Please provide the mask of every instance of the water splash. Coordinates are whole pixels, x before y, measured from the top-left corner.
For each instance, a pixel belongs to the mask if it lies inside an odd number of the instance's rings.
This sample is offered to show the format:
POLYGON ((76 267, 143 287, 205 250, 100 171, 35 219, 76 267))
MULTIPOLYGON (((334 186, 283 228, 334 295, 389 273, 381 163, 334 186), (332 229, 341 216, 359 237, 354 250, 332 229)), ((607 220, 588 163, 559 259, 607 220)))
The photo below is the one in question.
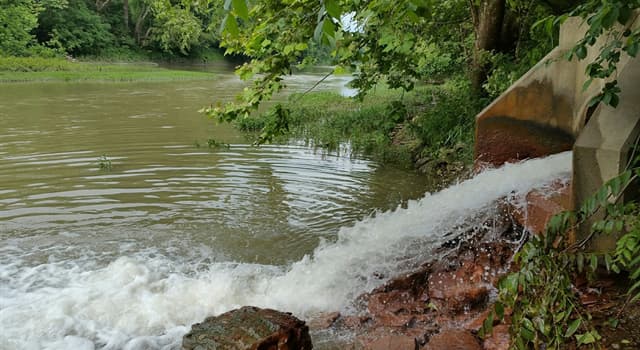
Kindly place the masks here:
POLYGON ((317 312, 349 309, 355 297, 384 283, 386 279, 375 276, 390 276, 419 262, 429 250, 442 242, 445 234, 456 230, 463 231, 478 224, 477 217, 482 214, 491 215, 497 200, 506 196, 521 196, 556 179, 570 176, 571 153, 564 153, 543 159, 538 159, 486 171, 469 180, 410 203, 407 208, 380 214, 340 230, 337 242, 322 242, 312 255, 285 267, 240 263, 224 262, 211 257, 213 252, 205 249, 191 257, 172 256, 152 249, 131 252, 123 247, 121 255, 105 264, 100 264, 102 252, 85 251, 70 255, 55 255, 58 250, 74 247, 50 247, 52 253, 47 260, 36 263, 30 260, 30 253, 10 244, 0 250, 0 349, 179 349, 182 336, 192 324, 211 314, 217 314, 244 305, 270 307, 294 312, 303 318, 317 312))

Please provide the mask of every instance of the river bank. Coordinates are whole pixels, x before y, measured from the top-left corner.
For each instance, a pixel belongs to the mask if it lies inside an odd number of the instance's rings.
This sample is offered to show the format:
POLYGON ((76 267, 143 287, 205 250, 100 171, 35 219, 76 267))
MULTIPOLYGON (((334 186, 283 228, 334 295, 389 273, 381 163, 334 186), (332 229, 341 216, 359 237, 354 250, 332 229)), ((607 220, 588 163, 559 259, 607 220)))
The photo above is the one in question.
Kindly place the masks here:
POLYGON ((108 82, 170 81, 193 80, 210 80, 215 79, 215 74, 203 71, 172 69, 165 68, 154 62, 122 62, 78 61, 61 58, 15 57, 0 57, 0 83, 33 82, 76 82, 85 81, 108 82))
MULTIPOLYGON (((442 84, 420 86, 409 93, 380 87, 371 91, 361 99, 344 96, 334 92, 314 92, 292 95, 282 105, 289 110, 288 128, 290 133, 275 139, 276 143, 286 143, 290 137, 302 140, 308 145, 350 155, 364 155, 378 161, 414 169, 430 178, 439 180, 440 188, 466 173, 470 168, 473 158, 474 130, 474 116, 483 106, 483 102, 472 97, 469 86, 457 79, 452 79, 442 84)), ((255 133, 274 122, 269 115, 256 115, 236 120, 235 124, 240 130, 255 133)))
MULTIPOLYGON (((307 318, 316 349, 329 350, 416 350, 420 349, 433 350, 449 349, 470 350, 505 350, 513 348, 512 333, 516 334, 523 329, 510 329, 519 315, 513 310, 496 304, 509 280, 506 276, 518 271, 522 267, 514 257, 534 234, 521 225, 518 212, 530 206, 529 199, 532 192, 554 197, 558 190, 552 178, 568 180, 567 172, 555 172, 549 177, 528 188, 519 186, 512 191, 502 186, 504 182, 518 181, 548 167, 565 167, 570 161, 570 153, 565 153, 516 165, 517 173, 506 169, 490 170, 423 200, 424 209, 432 209, 419 212, 429 219, 438 211, 432 204, 443 206, 448 211, 449 200, 461 192, 464 198, 458 204, 465 207, 479 195, 501 192, 487 207, 464 220, 446 228, 437 234, 440 239, 424 244, 416 239, 415 247, 406 248, 396 262, 395 272, 379 267, 367 270, 371 275, 355 275, 360 280, 366 279, 384 281, 375 288, 355 296, 349 309, 337 309, 307 318), (413 250, 422 250, 415 260, 411 254, 413 250), (402 269, 409 263, 415 268, 402 269), (484 189, 473 189, 478 184, 484 189), (493 316, 498 311, 502 316, 493 316)), ((630 301, 628 294, 629 283, 601 267, 594 276, 584 271, 573 275, 571 290, 577 297, 575 307, 586 312, 600 335, 597 344, 603 348, 633 350, 639 346, 640 301, 630 301)), ((244 309, 227 312, 221 319, 208 318, 205 326, 195 325, 192 331, 185 336, 185 349, 197 349, 199 345, 223 342, 238 330, 251 335, 252 327, 243 322, 241 326, 224 321, 244 309), (199 327, 195 343, 193 330, 199 327)), ((280 332, 276 338, 285 343, 294 334, 304 334, 308 328, 302 321, 284 334, 280 332)), ((579 335, 568 334, 565 349, 580 349, 579 335)), ((255 314, 250 324, 262 324, 261 314, 255 314)), ((375 258, 376 252, 371 252, 370 264, 380 264, 375 258)), ((292 349, 302 350, 310 348, 303 345, 292 349)), ((430 222, 424 225, 426 233, 430 222)), ((204 349, 216 349, 205 345, 204 349)))

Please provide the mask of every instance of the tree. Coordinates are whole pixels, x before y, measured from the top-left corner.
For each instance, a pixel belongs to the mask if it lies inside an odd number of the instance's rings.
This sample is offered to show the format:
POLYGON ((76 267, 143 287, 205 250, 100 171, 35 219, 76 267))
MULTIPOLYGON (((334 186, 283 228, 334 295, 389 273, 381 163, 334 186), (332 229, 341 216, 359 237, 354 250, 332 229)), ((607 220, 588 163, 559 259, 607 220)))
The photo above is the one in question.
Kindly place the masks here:
POLYGON ((511 32, 508 27, 510 24, 507 17, 506 4, 506 0, 471 0, 469 5, 474 26, 475 32, 475 40, 473 62, 471 78, 472 85, 477 92, 481 92, 482 84, 487 80, 488 70, 486 60, 482 58, 484 53, 503 49, 510 44, 505 37, 511 32))
POLYGON ((383 80, 391 87, 411 90, 418 81, 431 79, 449 68, 449 74, 466 70, 479 96, 491 68, 491 56, 500 53, 515 57, 518 53, 516 49, 529 32, 523 29, 534 22, 528 19, 551 10, 548 5, 533 1, 517 0, 445 0, 439 1, 417 0, 365 0, 349 1, 344 0, 302 1, 262 1, 250 3, 244 0, 228 0, 225 7, 227 11, 223 26, 223 44, 229 53, 241 53, 254 59, 239 69, 239 74, 245 78, 261 74, 254 82, 254 87, 246 92, 237 104, 213 106, 207 109, 208 114, 224 121, 249 115, 260 103, 282 88, 282 75, 290 74, 295 65, 311 63, 306 53, 310 40, 331 48, 335 62, 355 70, 353 85, 363 93, 383 80))
POLYGON ((24 55, 30 45, 35 43, 34 37, 31 32, 37 25, 38 15, 42 8, 33 0, 0 0, 0 31, 0 55, 24 55))
POLYGON ((60 48, 69 53, 75 55, 84 55, 99 54, 102 50, 115 45, 116 38, 111 31, 111 26, 95 11, 88 7, 94 3, 89 3, 85 0, 68 0, 68 3, 63 6, 46 8, 43 12, 40 13, 38 26, 35 32, 39 42, 60 48))

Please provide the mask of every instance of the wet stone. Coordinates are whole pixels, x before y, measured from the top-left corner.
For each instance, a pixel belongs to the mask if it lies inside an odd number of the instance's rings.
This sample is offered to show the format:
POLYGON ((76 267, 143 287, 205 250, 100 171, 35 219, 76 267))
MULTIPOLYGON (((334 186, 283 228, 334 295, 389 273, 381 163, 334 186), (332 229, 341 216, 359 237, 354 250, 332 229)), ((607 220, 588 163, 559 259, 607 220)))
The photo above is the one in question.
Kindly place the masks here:
POLYGON ((308 327, 304 322, 287 313, 280 312, 275 310, 252 307, 244 307, 239 309, 233 310, 215 317, 208 317, 201 323, 194 324, 190 332, 183 337, 182 350, 188 350, 308 350, 312 349, 312 345, 308 327))
POLYGON ((482 350, 482 348, 477 340, 470 332, 462 330, 452 329, 444 330, 431 338, 425 349, 428 350, 482 350))

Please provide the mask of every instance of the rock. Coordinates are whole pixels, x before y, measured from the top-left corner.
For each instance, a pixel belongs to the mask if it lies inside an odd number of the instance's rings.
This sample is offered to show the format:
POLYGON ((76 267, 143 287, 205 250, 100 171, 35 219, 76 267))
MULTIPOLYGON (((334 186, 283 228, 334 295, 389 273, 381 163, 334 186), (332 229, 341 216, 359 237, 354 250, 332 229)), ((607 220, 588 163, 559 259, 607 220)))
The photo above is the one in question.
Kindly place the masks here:
POLYGON ((534 233, 539 234, 543 233, 547 223, 552 216, 561 212, 572 209, 572 204, 571 199, 572 193, 571 184, 563 181, 556 181, 547 188, 537 189, 530 192, 526 195, 526 207, 522 208, 517 208, 516 206, 507 203, 507 212, 523 227, 534 233))
POLYGON ((419 169, 421 168, 432 160, 430 156, 425 156, 427 157, 418 158, 420 159, 416 160, 414 164, 415 168, 419 169))
POLYGON ((509 325, 501 324, 493 327, 492 335, 485 339, 483 345, 485 350, 508 350, 510 344, 509 325))
POLYGON ((439 333, 431 337, 430 341, 425 348, 427 350, 482 350, 482 348, 477 340, 470 332, 462 330, 452 329, 446 329, 448 330, 443 330, 439 333))
POLYGON ((338 311, 329 313, 322 314, 312 319, 309 324, 310 328, 315 330, 322 329, 326 329, 331 327, 341 315, 338 311))
POLYGON ((308 350, 313 349, 308 329, 304 321, 299 320, 290 314, 268 309, 262 309, 254 307, 243 307, 214 317, 208 317, 201 323, 194 324, 190 332, 183 337, 182 350, 189 350, 308 350))
POLYGON ((414 338, 405 336, 397 335, 389 335, 384 337, 377 339, 371 342, 362 344, 363 350, 418 350, 419 348, 418 344, 414 338))
POLYGON ((482 327, 484 322, 489 315, 493 312, 493 308, 491 307, 487 307, 487 309, 470 318, 465 322, 464 327, 466 329, 470 331, 476 332, 482 327))
POLYGON ((489 291, 487 287, 482 280, 483 268, 479 265, 475 265, 470 262, 465 262, 462 267, 455 271, 436 272, 431 275, 429 279, 429 296, 439 302, 440 306, 455 311, 471 308, 480 304, 487 299, 489 291))

